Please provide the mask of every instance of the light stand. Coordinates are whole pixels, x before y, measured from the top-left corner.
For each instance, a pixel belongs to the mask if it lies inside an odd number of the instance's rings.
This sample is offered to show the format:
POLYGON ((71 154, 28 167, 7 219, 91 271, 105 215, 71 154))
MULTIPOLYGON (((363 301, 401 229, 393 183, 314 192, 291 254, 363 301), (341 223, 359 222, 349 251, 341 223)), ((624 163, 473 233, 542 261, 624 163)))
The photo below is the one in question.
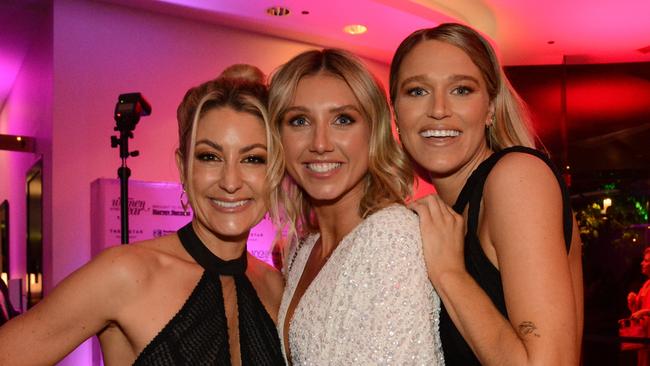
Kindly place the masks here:
POLYGON ((148 116, 151 112, 151 106, 140 93, 129 93, 119 95, 115 109, 114 118, 116 122, 115 131, 119 131, 119 138, 116 136, 111 136, 111 148, 120 147, 120 151, 121 165, 118 169, 118 176, 120 180, 121 227, 121 238, 122 244, 128 244, 129 240, 128 209, 128 178, 132 174, 126 163, 126 159, 130 156, 135 157, 139 155, 138 151, 129 152, 128 145, 129 138, 133 138, 133 131, 141 116, 148 116))

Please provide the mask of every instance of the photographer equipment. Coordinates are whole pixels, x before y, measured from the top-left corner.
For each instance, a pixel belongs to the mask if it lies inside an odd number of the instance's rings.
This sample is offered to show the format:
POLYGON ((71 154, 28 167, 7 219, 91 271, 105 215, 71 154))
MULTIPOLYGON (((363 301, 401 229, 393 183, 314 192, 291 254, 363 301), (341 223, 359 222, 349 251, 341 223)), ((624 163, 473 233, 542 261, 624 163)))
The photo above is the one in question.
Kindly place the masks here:
POLYGON ((121 165, 118 169, 118 176, 120 180, 121 227, 121 238, 122 244, 128 244, 129 240, 128 215, 128 179, 131 173, 130 169, 126 166, 126 159, 130 156, 135 157, 139 155, 138 151, 128 152, 128 139, 133 137, 133 132, 141 116, 147 116, 151 114, 151 106, 140 93, 129 93, 119 95, 117 103, 115 107, 114 118, 117 126, 113 129, 120 132, 119 138, 116 136, 111 136, 111 148, 120 147, 120 151, 121 165))

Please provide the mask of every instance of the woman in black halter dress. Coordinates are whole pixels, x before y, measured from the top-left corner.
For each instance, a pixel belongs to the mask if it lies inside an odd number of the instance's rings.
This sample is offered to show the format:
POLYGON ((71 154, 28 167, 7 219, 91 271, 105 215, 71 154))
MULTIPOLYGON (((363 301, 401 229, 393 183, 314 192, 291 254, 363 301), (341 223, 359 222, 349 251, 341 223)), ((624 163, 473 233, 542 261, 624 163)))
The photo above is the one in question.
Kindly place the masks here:
POLYGON ((415 202, 411 207, 418 213, 429 277, 444 303, 439 326, 446 365, 575 365, 579 364, 583 314, 581 248, 569 205, 566 187, 546 156, 534 149, 534 137, 528 126, 525 108, 508 82, 488 41, 469 27, 458 24, 443 24, 438 27, 416 31, 405 39, 397 50, 391 64, 390 91, 403 145, 434 185, 438 193, 415 202))
POLYGON ((0 365, 55 364, 84 340, 97 333, 106 365, 282 365, 283 360, 275 324, 283 283, 279 272, 246 252, 246 242, 250 230, 267 211, 270 188, 279 181, 271 173, 279 162, 277 144, 267 132, 266 107, 267 92, 261 72, 252 66, 239 65, 227 69, 223 75, 189 90, 178 109, 179 143, 176 158, 187 199, 194 213, 193 220, 173 235, 108 249, 62 282, 54 291, 33 309, 0 328, 0 365))

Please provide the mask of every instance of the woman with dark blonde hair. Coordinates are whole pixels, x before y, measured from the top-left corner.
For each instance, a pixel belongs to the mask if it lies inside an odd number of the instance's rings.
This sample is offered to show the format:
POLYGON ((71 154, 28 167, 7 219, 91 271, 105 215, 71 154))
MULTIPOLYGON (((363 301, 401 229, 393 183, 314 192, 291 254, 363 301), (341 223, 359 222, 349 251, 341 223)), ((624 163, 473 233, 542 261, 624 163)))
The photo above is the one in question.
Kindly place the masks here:
MULTIPOLYGON (((288 228, 290 247, 286 261, 286 287, 278 317, 278 327, 286 357, 294 364, 418 364, 443 365, 437 328, 440 302, 427 277, 416 216, 404 206, 404 198, 410 195, 413 178, 409 161, 392 136, 390 126, 390 111, 383 89, 357 58, 342 50, 326 49, 305 52, 293 58, 274 73, 270 84, 269 101, 272 133, 282 141, 287 176, 277 204, 285 207, 284 223, 288 228)), ((278 169, 273 175, 285 174, 284 170, 278 169)))
POLYGON ((406 38, 397 49, 391 65, 390 92, 403 146, 435 186, 437 194, 426 197, 410 205, 418 214, 429 278, 443 301, 440 329, 446 364, 451 365, 578 365, 580 357, 583 311, 581 245, 569 204, 567 190, 561 177, 544 154, 534 149, 534 135, 530 129, 525 106, 508 82, 488 41, 469 27, 458 24, 443 24, 438 27, 416 31, 406 38))
POLYGON ((282 274, 246 252, 246 241, 251 228, 260 221, 267 209, 270 188, 278 183, 269 178, 268 172, 279 160, 278 142, 268 131, 266 107, 268 92, 260 71, 251 66, 237 66, 225 71, 223 75, 189 90, 178 109, 179 146, 176 157, 181 179, 194 215, 192 221, 172 235, 108 249, 67 278, 48 296, 31 310, 0 327, 0 365, 53 365, 87 338, 98 335, 106 365, 278 365, 283 363, 275 322, 283 286, 282 274))

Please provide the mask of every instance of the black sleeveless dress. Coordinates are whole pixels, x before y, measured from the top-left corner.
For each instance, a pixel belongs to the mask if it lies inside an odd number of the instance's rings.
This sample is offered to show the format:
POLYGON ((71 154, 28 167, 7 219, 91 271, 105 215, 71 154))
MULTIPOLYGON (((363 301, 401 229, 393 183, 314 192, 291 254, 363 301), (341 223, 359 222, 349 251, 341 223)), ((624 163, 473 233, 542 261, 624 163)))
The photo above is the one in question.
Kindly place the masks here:
MULTIPOLYGON (((457 213, 462 214, 467 204, 469 204, 464 250, 466 270, 486 293, 497 308, 506 319, 508 318, 500 273, 488 259, 482 249, 477 233, 480 206, 485 182, 491 170, 501 157, 510 152, 520 152, 533 155, 544 161, 553 171, 561 188, 563 204, 563 227, 567 253, 570 248, 572 233, 572 219, 568 191, 561 176, 546 155, 536 150, 520 146, 516 146, 505 149, 493 154, 478 166, 468 179, 453 207, 457 213)), ((480 365, 478 360, 453 323, 443 304, 441 311, 440 320, 440 332, 446 365, 457 365, 461 366, 480 365)))
POLYGON ((224 261, 212 254, 200 240, 189 223, 178 231, 178 235, 185 249, 205 270, 196 286, 180 310, 138 356, 133 365, 169 366, 176 365, 231 365, 231 356, 229 352, 228 331, 220 275, 233 276, 235 281, 239 321, 240 349, 242 365, 284 365, 279 339, 275 325, 257 295, 253 286, 245 275, 247 263, 246 250, 239 259, 224 261))

